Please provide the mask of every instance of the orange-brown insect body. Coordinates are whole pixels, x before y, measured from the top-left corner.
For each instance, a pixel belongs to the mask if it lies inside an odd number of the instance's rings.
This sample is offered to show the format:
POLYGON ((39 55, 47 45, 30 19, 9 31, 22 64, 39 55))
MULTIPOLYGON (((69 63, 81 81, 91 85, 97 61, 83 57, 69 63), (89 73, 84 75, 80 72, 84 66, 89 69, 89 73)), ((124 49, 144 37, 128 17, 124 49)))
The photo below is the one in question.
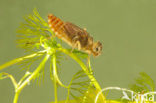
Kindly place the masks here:
POLYGON ((55 33, 58 38, 61 39, 67 43, 74 48, 76 48, 83 51, 87 52, 89 54, 94 54, 92 55, 97 56, 101 54, 102 48, 102 44, 99 42, 93 42, 93 39, 85 29, 82 29, 75 25, 69 22, 63 22, 63 21, 52 14, 49 14, 48 17, 48 22, 50 27, 55 33))

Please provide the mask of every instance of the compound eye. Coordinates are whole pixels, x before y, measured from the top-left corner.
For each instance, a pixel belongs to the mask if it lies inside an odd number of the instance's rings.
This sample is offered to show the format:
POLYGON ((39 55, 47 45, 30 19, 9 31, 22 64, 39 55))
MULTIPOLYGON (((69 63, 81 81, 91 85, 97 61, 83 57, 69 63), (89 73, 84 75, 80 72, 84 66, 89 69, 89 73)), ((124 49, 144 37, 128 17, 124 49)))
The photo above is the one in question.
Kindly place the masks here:
POLYGON ((97 48, 96 46, 96 52, 100 51, 99 50, 98 46, 97 48))
POLYGON ((94 52, 99 52, 100 48, 99 47, 95 47, 97 48, 94 48, 94 52))

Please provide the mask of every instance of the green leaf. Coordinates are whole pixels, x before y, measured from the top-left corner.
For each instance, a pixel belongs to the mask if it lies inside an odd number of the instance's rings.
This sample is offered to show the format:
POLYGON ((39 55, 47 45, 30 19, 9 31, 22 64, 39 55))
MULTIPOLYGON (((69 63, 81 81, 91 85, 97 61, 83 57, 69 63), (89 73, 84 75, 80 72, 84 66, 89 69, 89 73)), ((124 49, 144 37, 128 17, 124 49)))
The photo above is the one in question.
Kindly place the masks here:
MULTIPOLYGON (((95 99, 98 93, 98 92, 93 86, 89 86, 85 93, 81 96, 79 97, 77 97, 73 99, 67 100, 69 101, 66 100, 58 101, 58 103, 95 103, 95 99)), ((97 102, 98 103, 103 103, 103 100, 100 96, 97 102)), ((107 102, 110 103, 120 103, 116 101, 117 102, 107 102)), ((54 102, 49 102, 52 103, 56 103, 54 102)))
POLYGON ((149 75, 144 72, 141 72, 139 77, 135 79, 135 84, 132 84, 129 86, 132 91, 133 89, 133 91, 142 93, 142 92, 146 93, 144 92, 154 91, 155 85, 154 81, 149 75))
POLYGON ((81 70, 79 71, 73 75, 71 82, 70 81, 68 92, 67 101, 71 99, 75 99, 76 101, 80 101, 79 98, 79 97, 83 96, 91 85, 91 82, 88 77, 84 72, 85 71, 81 70))
POLYGON ((41 37, 45 39, 51 39, 49 38, 53 36, 51 35, 55 35, 54 34, 50 28, 49 27, 47 22, 43 20, 39 14, 36 9, 34 9, 32 14, 29 15, 24 18, 25 20, 25 22, 21 23, 21 24, 18 30, 17 29, 17 33, 19 33, 19 35, 17 35, 18 39, 17 38, 18 47, 24 48, 27 51, 33 51, 37 49, 37 50, 40 49, 41 45, 40 43, 40 39, 41 37))
POLYGON ((43 55, 46 51, 44 50, 42 51, 41 51, 31 54, 18 58, 12 60, 8 62, 1 65, 0 66, 0 70, 4 70, 3 69, 15 64, 19 63, 25 60, 39 56, 43 55))
POLYGON ((88 58, 88 54, 83 52, 76 49, 73 50, 73 54, 74 54, 79 57, 79 58, 84 59, 88 58))
POLYGON ((85 59, 88 58, 88 54, 82 51, 80 51, 76 49, 72 50, 73 49, 67 49, 68 51, 73 53, 73 54, 81 59, 85 59))
POLYGON ((16 64, 20 66, 18 67, 24 70, 27 69, 27 71, 29 71, 33 64, 38 61, 42 59, 41 58, 44 56, 43 55, 39 56, 34 56, 36 57, 26 59, 16 64))

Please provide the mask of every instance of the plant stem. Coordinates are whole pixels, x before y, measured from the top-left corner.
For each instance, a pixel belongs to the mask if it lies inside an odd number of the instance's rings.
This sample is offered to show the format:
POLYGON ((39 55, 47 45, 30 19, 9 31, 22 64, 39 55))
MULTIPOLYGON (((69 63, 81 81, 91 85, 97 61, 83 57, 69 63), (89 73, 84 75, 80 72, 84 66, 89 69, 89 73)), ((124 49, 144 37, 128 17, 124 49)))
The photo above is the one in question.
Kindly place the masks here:
POLYGON ((13 103, 17 103, 20 92, 15 92, 14 100, 13 103))
POLYGON ((17 88, 18 85, 15 79, 12 75, 9 75, 10 78, 15 88, 17 88))
POLYGON ((30 81, 36 77, 36 76, 41 70, 44 66, 46 62, 50 56, 48 53, 43 60, 37 68, 25 81, 19 86, 17 88, 15 92, 16 92, 14 99, 14 103, 17 103, 18 99, 18 97, 21 91, 30 81))
MULTIPOLYGON (((89 71, 85 64, 76 56, 74 54, 67 50, 62 48, 58 48, 58 50, 68 55, 74 59, 82 68, 86 74, 87 74, 89 78, 92 82, 96 88, 99 92, 102 90, 99 84, 96 79, 95 79, 93 75, 88 75, 89 73, 89 71)), ((101 95, 99 96, 103 96, 102 97, 105 102, 105 98, 101 92, 101 95)))
POLYGON ((14 77, 11 75, 7 73, 3 73, 1 74, 6 75, 2 78, 0 79, 9 78, 10 78, 14 86, 14 88, 17 88, 18 85, 14 77))
POLYGON ((57 96, 57 72, 56 61, 56 57, 55 52, 52 57, 53 66, 53 70, 54 80, 54 89, 55 103, 59 102, 58 101, 57 96))

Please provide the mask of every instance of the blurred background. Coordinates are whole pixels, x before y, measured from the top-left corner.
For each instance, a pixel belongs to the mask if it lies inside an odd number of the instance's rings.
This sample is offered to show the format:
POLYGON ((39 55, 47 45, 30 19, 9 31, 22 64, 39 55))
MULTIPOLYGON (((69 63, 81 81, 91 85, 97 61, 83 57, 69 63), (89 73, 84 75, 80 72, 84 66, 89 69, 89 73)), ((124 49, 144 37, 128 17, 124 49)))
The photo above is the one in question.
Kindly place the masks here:
MULTIPOLYGON (((15 58, 23 56, 26 54, 22 49, 16 47, 16 43, 15 42, 17 38, 16 35, 17 35, 16 31, 19 26, 20 22, 24 21, 23 17, 28 14, 32 14, 33 9, 36 8, 42 17, 47 21, 47 14, 52 13, 59 17, 65 21, 69 21, 74 23, 83 28, 87 28, 87 31, 93 36, 95 40, 101 41, 103 45, 103 51, 100 56, 95 58, 93 56, 91 61, 95 76, 102 88, 110 86, 118 86, 124 88, 128 88, 128 85, 134 82, 134 78, 136 78, 139 74, 139 72, 145 72, 153 78, 153 80, 156 80, 156 30, 156 0, 0 0, 0 65, 15 58)), ((40 86, 34 82, 31 82, 30 85, 25 87, 21 94, 19 98, 19 103, 47 103, 50 101, 54 100, 53 89, 53 85, 49 78, 49 69, 47 68, 46 72, 46 76, 44 82, 40 86)), ((9 78, 0 81, 0 103, 11 103, 13 100, 14 92, 14 88, 9 78)), ((80 67, 73 61, 69 58, 64 62, 62 62, 62 66, 60 68, 60 76, 66 85, 70 81, 72 76, 80 67)), ((25 71, 20 69, 15 66, 12 66, 2 71, 7 72, 11 74, 15 77, 17 81, 24 75, 25 71)), ((65 99, 66 91, 60 88, 59 91, 59 99, 65 99)))

